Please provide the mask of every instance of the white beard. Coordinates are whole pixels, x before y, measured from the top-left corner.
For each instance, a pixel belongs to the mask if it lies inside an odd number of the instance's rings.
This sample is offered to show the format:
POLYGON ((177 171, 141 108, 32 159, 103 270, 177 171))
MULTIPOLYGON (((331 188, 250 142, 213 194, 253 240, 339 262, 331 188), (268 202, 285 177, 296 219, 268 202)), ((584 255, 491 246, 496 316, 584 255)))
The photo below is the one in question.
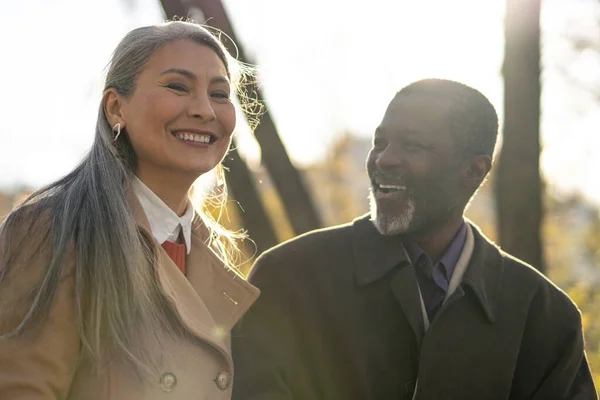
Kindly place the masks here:
POLYGON ((377 203, 374 195, 371 189, 369 194, 369 198, 371 218, 376 228, 382 235, 389 236, 399 235, 409 232, 415 213, 415 204, 413 199, 410 195, 408 198, 406 208, 401 212, 395 215, 389 215, 378 212, 377 203))

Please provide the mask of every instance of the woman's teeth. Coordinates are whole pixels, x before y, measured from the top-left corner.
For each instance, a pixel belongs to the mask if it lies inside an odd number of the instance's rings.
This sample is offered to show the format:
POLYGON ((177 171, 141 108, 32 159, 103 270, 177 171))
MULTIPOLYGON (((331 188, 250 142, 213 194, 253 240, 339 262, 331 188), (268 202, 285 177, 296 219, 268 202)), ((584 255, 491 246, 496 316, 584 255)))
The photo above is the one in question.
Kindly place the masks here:
POLYGON ((177 133, 175 137, 181 140, 184 140, 202 143, 210 143, 211 138, 210 135, 199 134, 182 132, 183 133, 177 133))

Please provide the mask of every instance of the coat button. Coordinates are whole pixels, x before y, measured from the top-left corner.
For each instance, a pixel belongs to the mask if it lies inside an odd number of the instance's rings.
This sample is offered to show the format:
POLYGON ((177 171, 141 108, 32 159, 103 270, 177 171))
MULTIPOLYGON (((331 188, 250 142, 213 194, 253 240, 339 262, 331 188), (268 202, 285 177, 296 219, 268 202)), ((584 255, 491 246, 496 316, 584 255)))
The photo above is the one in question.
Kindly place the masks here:
POLYGON ((170 392, 176 387, 177 383, 177 379, 175 375, 171 373, 167 372, 169 373, 164 373, 160 378, 160 388, 165 392, 170 392))
POLYGON ((215 382, 217 386, 220 390, 226 390, 230 386, 231 380, 231 375, 226 372, 221 372, 215 377, 215 382))
POLYGON ((414 394, 415 388, 415 383, 414 381, 410 381, 405 384, 405 391, 404 395, 405 399, 412 399, 414 394))

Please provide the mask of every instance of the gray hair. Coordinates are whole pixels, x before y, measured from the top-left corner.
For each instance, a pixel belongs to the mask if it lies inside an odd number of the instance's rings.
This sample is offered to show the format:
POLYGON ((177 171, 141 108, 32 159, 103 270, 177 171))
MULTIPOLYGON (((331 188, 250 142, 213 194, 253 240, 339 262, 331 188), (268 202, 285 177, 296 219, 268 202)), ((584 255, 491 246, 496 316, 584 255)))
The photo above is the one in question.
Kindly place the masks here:
MULTIPOLYGON (((166 334, 181 335, 185 332, 160 288, 156 268, 156 256, 152 239, 138 228, 125 194, 134 177, 136 157, 127 135, 122 135, 118 142, 113 142, 113 132, 101 103, 98 115, 94 142, 88 154, 73 171, 61 179, 35 192, 12 211, 0 228, 0 292, 18 276, 17 254, 34 249, 50 249, 46 269, 38 287, 30 288, 32 301, 24 315, 6 332, 0 330, 0 335, 7 337, 18 336, 37 327, 49 310, 61 281, 69 272, 65 266, 71 252, 75 254, 74 270, 78 329, 82 341, 83 355, 93 360, 98 367, 111 351, 122 351, 132 364, 144 370, 156 365, 156 348, 147 349, 137 345, 139 331, 159 343, 160 336, 166 334), (41 237, 39 243, 26 242, 31 237, 41 237), (28 226, 24 235, 16 234, 28 226)), ((185 39, 210 47, 224 63, 231 81, 238 90, 245 71, 228 53, 217 37, 204 27, 191 22, 173 21, 158 25, 138 28, 128 33, 114 51, 106 77, 105 90, 113 88, 126 98, 134 92, 137 77, 153 54, 163 45, 176 40, 185 39)), ((235 251, 235 239, 241 236, 225 230, 200 204, 194 207, 211 232, 212 244, 228 267, 232 267, 230 255, 235 251)), ((217 196, 222 206, 226 199, 226 190, 217 196)), ((219 164, 217 172, 222 175, 222 168, 219 164)), ((8 315, 2 310, 3 320, 8 315)), ((242 101, 243 106, 250 103, 242 101)))

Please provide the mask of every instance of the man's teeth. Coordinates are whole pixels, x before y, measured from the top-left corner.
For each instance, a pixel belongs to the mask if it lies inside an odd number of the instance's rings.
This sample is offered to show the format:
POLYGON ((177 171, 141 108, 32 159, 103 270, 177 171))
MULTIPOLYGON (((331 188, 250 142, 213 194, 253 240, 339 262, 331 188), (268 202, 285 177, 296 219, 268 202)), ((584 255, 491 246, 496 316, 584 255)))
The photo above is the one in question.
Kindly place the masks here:
POLYGON ((183 133, 178 133, 177 132, 176 137, 181 140, 186 140, 196 142, 205 143, 209 143, 211 138, 210 135, 199 134, 182 132, 183 133))
POLYGON ((389 190, 405 190, 407 186, 391 185, 380 184, 379 187, 380 189, 389 190))

